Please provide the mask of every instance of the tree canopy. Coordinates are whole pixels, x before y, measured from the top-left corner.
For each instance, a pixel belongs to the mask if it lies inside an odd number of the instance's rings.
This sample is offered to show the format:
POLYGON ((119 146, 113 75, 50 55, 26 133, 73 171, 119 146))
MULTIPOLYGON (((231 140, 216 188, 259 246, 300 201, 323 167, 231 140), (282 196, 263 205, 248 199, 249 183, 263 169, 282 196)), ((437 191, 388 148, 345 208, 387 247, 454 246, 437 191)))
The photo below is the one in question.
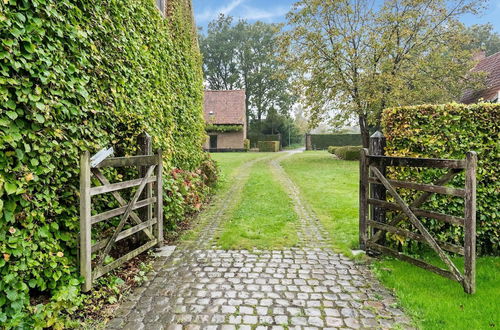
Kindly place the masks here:
POLYGON ((299 92, 303 95, 310 113, 310 119, 313 126, 326 118, 334 121, 344 121, 348 118, 357 117, 363 137, 363 145, 368 146, 368 125, 379 127, 382 109, 390 106, 423 103, 445 102, 457 99, 474 78, 469 73, 472 63, 472 51, 464 48, 469 39, 464 27, 458 20, 459 16, 468 13, 476 13, 484 2, 469 0, 386 0, 381 6, 370 0, 299 0, 287 16, 291 29, 284 38, 283 57, 298 76, 296 83, 299 92))

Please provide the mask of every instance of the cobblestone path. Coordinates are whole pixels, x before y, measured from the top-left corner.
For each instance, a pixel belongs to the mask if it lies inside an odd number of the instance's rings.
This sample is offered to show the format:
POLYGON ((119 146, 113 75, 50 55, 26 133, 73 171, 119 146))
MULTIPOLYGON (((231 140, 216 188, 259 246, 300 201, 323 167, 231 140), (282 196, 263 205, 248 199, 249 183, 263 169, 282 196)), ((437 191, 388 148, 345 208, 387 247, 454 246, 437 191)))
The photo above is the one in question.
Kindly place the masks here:
POLYGON ((333 252, 328 246, 327 234, 307 204, 302 200, 297 187, 289 178, 279 164, 287 155, 279 158, 264 158, 256 161, 268 161, 275 176, 283 185, 294 202, 296 211, 300 218, 300 246, 279 251, 235 250, 226 251, 218 249, 212 239, 226 211, 239 195, 248 177, 249 169, 255 161, 243 165, 230 190, 215 202, 216 211, 204 221, 198 239, 180 246, 170 257, 157 259, 149 281, 135 291, 120 307, 107 325, 109 329, 318 329, 363 328, 409 328, 410 320, 395 305, 395 299, 371 274, 365 266, 357 264, 344 256, 333 252))

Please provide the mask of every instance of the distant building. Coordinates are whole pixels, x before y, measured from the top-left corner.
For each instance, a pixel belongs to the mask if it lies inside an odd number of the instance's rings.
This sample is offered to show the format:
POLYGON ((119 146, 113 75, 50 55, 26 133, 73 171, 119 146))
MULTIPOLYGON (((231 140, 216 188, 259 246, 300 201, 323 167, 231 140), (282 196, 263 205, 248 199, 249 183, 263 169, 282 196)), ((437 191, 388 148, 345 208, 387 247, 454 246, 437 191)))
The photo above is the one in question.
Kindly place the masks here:
POLYGON ((481 90, 467 90, 461 100, 461 102, 466 104, 475 103, 479 101, 498 103, 500 98, 500 52, 494 54, 490 56, 486 57, 484 52, 481 52, 476 55, 474 59, 478 61, 477 65, 471 70, 474 72, 486 72, 486 88, 481 90))
POLYGON ((240 151, 244 150, 244 141, 247 137, 246 106, 245 102, 246 98, 245 90, 228 90, 218 91, 206 90, 204 96, 204 117, 206 122, 208 138, 204 145, 204 150, 215 151, 240 151))

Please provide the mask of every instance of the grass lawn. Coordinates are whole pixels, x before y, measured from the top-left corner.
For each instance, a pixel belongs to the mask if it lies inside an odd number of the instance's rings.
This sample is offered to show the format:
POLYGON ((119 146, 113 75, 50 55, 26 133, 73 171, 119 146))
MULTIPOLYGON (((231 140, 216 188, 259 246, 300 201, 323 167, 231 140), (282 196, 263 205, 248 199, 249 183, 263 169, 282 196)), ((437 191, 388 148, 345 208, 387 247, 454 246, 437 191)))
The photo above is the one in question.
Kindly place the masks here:
MULTIPOLYGON (((500 257, 482 257, 477 259, 477 293, 471 296, 464 293, 459 284, 404 262, 388 258, 374 262, 375 273, 388 288, 394 289, 402 305, 422 329, 492 329, 500 326, 500 257)), ((335 249, 349 253, 349 248, 358 247, 358 162, 349 162, 332 159, 332 156, 325 151, 298 153, 282 163, 283 167, 300 189, 302 194, 310 204, 331 236, 335 249)))
POLYGON ((219 181, 219 188, 222 189, 226 188, 230 185, 232 176, 235 174, 235 170, 246 162, 269 155, 267 153, 239 152, 228 152, 226 153, 211 153, 211 157, 216 160, 219 165, 221 172, 221 177, 219 181))
POLYGON ((472 295, 465 294, 459 284, 401 261, 388 259, 377 262, 374 266, 376 274, 386 286, 395 290, 402 305, 413 317, 421 329, 485 329, 498 328, 500 324, 500 257, 483 257, 477 259, 477 289, 476 294, 472 295))
MULTIPOLYGON (((298 243, 297 226, 298 217, 294 211, 292 202, 279 183, 273 178, 267 161, 257 162, 251 169, 250 176, 243 189, 242 198, 233 210, 229 211, 229 216, 224 224, 218 241, 223 249, 277 249, 294 246, 298 243)), ((226 158, 223 156, 218 159, 224 169, 226 158)))
POLYGON ((281 163, 286 172, 297 185, 307 202, 311 205, 325 228, 331 235, 335 250, 350 254, 350 249, 357 247, 358 241, 358 180, 359 166, 357 161, 346 161, 335 159, 325 151, 310 151, 296 154, 281 163))

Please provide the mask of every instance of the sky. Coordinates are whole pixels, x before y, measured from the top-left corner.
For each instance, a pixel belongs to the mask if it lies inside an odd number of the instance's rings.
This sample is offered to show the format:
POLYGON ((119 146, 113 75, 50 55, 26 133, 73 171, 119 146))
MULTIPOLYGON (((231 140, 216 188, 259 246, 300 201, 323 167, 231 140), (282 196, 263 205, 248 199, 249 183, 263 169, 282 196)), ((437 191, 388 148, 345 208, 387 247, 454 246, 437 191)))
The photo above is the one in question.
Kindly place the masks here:
MULTIPOLYGON (((222 13, 253 22, 258 20, 271 23, 285 22, 285 15, 291 8, 295 0, 193 0, 195 15, 197 24, 205 30, 209 22, 217 17, 219 13, 222 13)), ((490 0, 487 11, 480 16, 474 16, 470 15, 463 17, 462 21, 467 25, 477 24, 492 23, 496 32, 500 33, 500 0, 490 0)))

